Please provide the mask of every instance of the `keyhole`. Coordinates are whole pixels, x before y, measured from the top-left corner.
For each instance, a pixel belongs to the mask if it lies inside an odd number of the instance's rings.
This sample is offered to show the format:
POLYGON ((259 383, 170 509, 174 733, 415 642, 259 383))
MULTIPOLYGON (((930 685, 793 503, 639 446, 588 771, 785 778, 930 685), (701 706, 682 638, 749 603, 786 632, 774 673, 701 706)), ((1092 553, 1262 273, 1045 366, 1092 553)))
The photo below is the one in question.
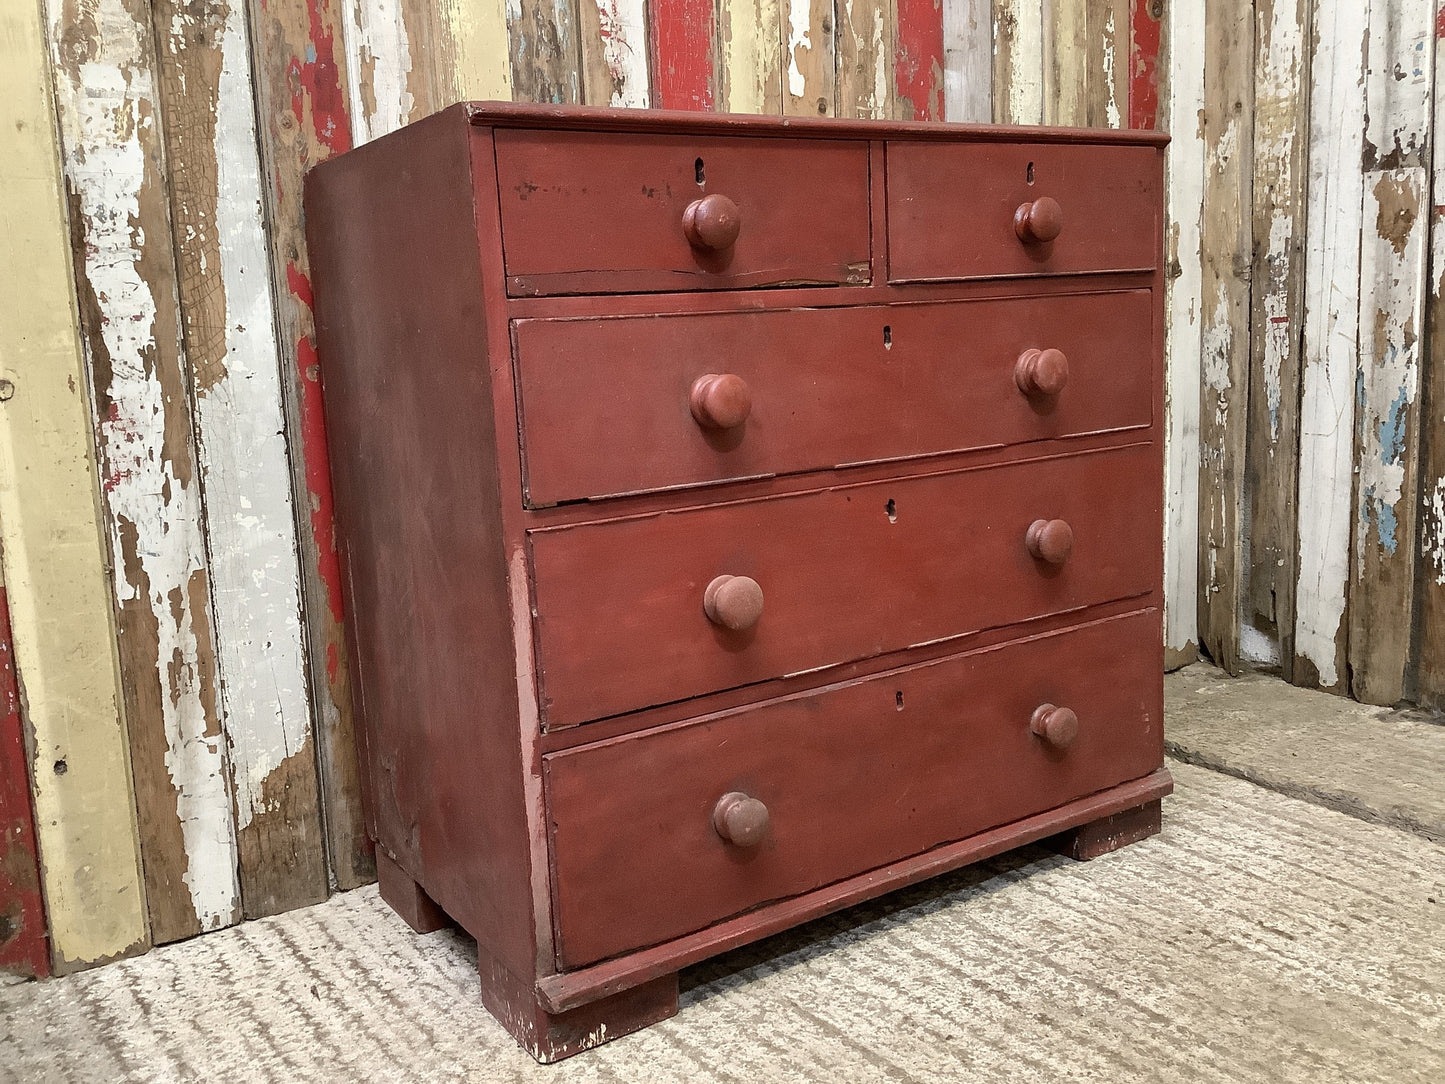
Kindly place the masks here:
POLYGON ((883 344, 886 349, 891 350, 892 342, 892 337, 891 326, 886 325, 883 329, 883 344))
POLYGON ((894 500, 890 498, 886 503, 885 510, 890 523, 896 523, 897 520, 896 505, 894 500))
POLYGON ((904 693, 899 689, 895 694, 896 711, 900 711, 904 710, 904 693))
POLYGON ((705 169, 703 159, 700 157, 695 160, 695 178, 697 185, 702 186, 705 184, 705 169))
POLYGON ((1035 163, 1031 161, 1027 164, 1026 178, 1027 184, 1031 186, 1035 184, 1035 163))

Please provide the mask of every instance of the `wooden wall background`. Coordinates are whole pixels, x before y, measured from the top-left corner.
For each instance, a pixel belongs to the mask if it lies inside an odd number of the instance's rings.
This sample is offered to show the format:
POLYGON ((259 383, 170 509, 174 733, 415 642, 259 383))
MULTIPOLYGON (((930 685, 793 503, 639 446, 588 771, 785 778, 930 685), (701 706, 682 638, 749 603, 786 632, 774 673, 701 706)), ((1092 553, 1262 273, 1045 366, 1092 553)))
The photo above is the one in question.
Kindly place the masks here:
POLYGON ((1445 92, 1436 64, 1444 0, 234 0, 11 0, 0 10, 0 216, 0 539, 13 645, 0 642, 0 968, 66 971, 319 899, 372 878, 358 802, 327 460, 300 205, 306 168, 461 98, 508 98, 611 106, 1170 129, 1167 641, 1171 666, 1203 649, 1225 668, 1274 661, 1288 679, 1373 701, 1445 705, 1445 235, 1445 186, 1430 138, 1445 92))

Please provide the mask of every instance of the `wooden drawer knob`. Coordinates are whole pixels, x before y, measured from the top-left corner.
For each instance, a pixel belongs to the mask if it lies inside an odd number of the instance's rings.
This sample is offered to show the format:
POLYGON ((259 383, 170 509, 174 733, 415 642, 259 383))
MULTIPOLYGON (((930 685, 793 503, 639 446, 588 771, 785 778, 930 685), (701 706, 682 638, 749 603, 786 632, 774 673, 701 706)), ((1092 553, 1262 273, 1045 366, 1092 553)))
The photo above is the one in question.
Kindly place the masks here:
POLYGON ((1051 349, 1030 349, 1022 353, 1017 360, 1014 373, 1017 385, 1024 394, 1030 397, 1050 397, 1058 395, 1062 391, 1068 380, 1068 360, 1060 350, 1051 349))
POLYGON ((699 249, 716 252, 731 248, 738 238, 741 227, 740 210, 730 198, 719 194, 710 194, 692 202, 685 210, 683 220, 684 232, 690 244, 699 249))
POLYGON ((725 840, 741 847, 751 847, 759 843, 766 834, 770 823, 770 814, 764 803, 741 792, 729 792, 721 797, 714 807, 713 822, 718 835, 725 840))
POLYGON ((742 378, 733 374, 705 374, 693 382, 690 393, 691 412, 700 426, 713 429, 730 429, 741 425, 749 416, 751 408, 751 389, 742 378))
POLYGON ((1020 205, 1016 211, 1014 223, 1017 235, 1024 243, 1047 243, 1058 237, 1063 228, 1062 210, 1057 201, 1050 197, 1042 197, 1037 200, 1020 205))
POLYGON ((1035 709, 1030 722, 1030 730, 1054 748, 1063 749, 1071 745, 1077 736, 1080 723, 1075 712, 1067 707, 1060 707, 1046 703, 1035 709))
POLYGON ((1070 556, 1073 543, 1073 530, 1066 521, 1060 519, 1048 520, 1039 519, 1034 521, 1029 527, 1026 534, 1026 545, 1033 558, 1054 566, 1061 566, 1070 556))
POLYGON ((752 628, 758 621, 763 610, 764 599, 761 587, 755 580, 745 576, 722 575, 711 581, 705 590, 704 609, 707 616, 713 623, 734 631, 742 631, 752 628))

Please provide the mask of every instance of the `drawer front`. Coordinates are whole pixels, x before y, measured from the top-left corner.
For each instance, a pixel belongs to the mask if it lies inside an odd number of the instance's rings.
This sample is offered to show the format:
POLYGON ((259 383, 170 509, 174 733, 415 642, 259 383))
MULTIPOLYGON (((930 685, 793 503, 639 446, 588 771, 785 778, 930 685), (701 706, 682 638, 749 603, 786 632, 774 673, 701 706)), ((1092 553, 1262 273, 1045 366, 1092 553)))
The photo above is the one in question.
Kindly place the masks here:
POLYGON ((545 721, 554 728, 827 666, 1154 590, 1159 576, 1161 501, 1157 450, 1148 446, 947 473, 596 523, 531 531, 540 684, 545 721), (1026 541, 1034 521, 1065 521, 1073 533, 1072 553, 1059 565, 1032 555, 1026 541), (740 578, 714 601, 721 624, 706 613, 706 589, 722 575, 740 578), (747 580, 761 588, 762 615, 748 628, 755 596, 747 580))
POLYGON ((523 423, 526 499, 533 508, 565 501, 1149 426, 1153 394, 1153 310, 1148 290, 1105 294, 851 308, 626 318, 517 321, 514 336, 523 423), (1064 383, 1040 387, 1020 371, 1020 358, 1028 351, 1059 350, 1065 356, 1064 383), (747 398, 746 413, 710 414, 704 384, 711 375, 738 380, 747 398), (701 390, 695 414, 692 388, 701 390))
POLYGON ((674 938, 769 901, 793 896, 1151 773, 1162 764, 1160 615, 1153 609, 1060 633, 948 659, 662 731, 552 755, 546 763, 560 965, 569 968, 674 938), (713 820, 721 796, 734 792, 762 802, 767 814, 742 825, 762 836, 725 842, 713 820), (1072 743, 1060 748, 1030 728, 1036 708, 1051 704, 1074 712, 1078 727, 1072 743))
POLYGON ((1151 270, 1157 266, 1161 252, 1162 154, 1153 147, 958 144, 952 145, 894 142, 887 149, 888 257, 890 281, 902 282, 1090 272, 1151 270), (1034 222, 1052 200, 1056 206, 1060 231, 1051 241, 1022 240, 1016 220, 1021 207, 1036 207, 1034 222))
POLYGON ((494 137, 508 291, 514 296, 745 288, 797 283, 854 284, 869 281, 868 148, 863 142, 499 130, 494 137), (688 218, 689 207, 706 198, 698 216, 688 218))

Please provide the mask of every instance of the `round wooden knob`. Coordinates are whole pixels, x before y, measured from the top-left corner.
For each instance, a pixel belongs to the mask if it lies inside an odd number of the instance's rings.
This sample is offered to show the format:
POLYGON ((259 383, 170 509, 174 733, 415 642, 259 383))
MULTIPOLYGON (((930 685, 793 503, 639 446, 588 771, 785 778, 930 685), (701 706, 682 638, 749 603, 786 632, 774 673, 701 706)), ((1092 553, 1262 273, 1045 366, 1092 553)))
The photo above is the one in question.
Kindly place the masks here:
POLYGON ((770 814, 764 803, 741 792, 729 792, 721 797, 714 807, 713 822, 718 835, 727 841, 741 847, 751 847, 761 842, 767 832, 770 822, 770 814))
POLYGON ((1060 749, 1066 748, 1073 743, 1078 734, 1079 722, 1076 712, 1066 707, 1059 707, 1052 704, 1044 704, 1036 708, 1031 718, 1030 727, 1032 732, 1054 747, 1060 749))
POLYGON ((685 235, 692 246, 707 251, 721 251, 730 248, 737 240, 741 227, 740 210, 730 198, 719 194, 710 194, 692 202, 684 212, 683 223, 685 235))
POLYGON ((762 589, 756 581, 746 576, 722 575, 711 581, 705 590, 704 609, 707 616, 713 623, 734 631, 742 631, 752 628, 758 621, 763 610, 764 601, 762 589))
POLYGON ((1062 519, 1046 520, 1040 519, 1034 521, 1029 527, 1026 534, 1026 546, 1033 557, 1050 565, 1060 566, 1069 558, 1073 544, 1073 531, 1069 524, 1062 519))
POLYGON ((1062 210, 1057 201, 1050 197, 1042 197, 1037 200, 1020 205, 1016 211, 1014 223, 1018 237, 1026 243, 1047 243, 1058 237, 1063 228, 1062 210))
POLYGON ((1050 397, 1060 394, 1068 380, 1068 360, 1060 350, 1051 349, 1031 349, 1022 353, 1017 360, 1014 373, 1017 385, 1024 394, 1031 397, 1050 397))
POLYGON ((690 393, 691 412, 700 426, 713 429, 731 429, 743 424, 750 414, 752 400, 750 386, 740 377, 733 374, 705 374, 693 382, 690 393))

